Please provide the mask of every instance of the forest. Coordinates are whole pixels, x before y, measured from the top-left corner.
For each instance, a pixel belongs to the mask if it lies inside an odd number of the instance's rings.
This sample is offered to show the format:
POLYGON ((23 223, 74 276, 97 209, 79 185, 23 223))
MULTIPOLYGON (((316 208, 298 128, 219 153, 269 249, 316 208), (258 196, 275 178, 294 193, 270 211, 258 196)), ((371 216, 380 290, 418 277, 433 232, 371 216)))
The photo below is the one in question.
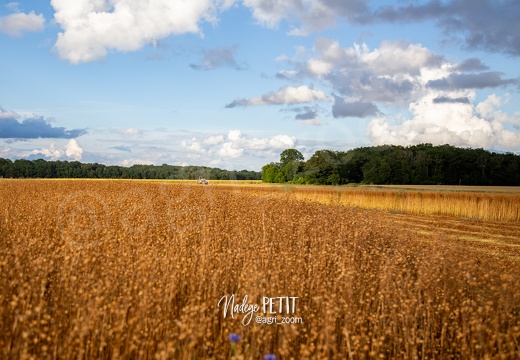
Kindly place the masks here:
POLYGON ((353 183, 364 184, 463 185, 520 186, 520 156, 510 153, 501 153, 491 152, 481 149, 459 148, 449 145, 434 146, 430 143, 405 147, 393 145, 362 147, 346 151, 318 150, 306 161, 301 153, 295 149, 286 149, 281 153, 279 162, 268 164, 262 167, 262 181, 269 183, 282 183, 336 185, 353 183))
POLYGON ((520 186, 520 156, 510 153, 497 153, 481 149, 459 148, 450 145, 434 146, 429 143, 405 147, 393 145, 362 147, 346 151, 318 150, 306 162, 301 152, 295 149, 286 149, 280 155, 280 161, 270 163, 262 167, 262 172, 246 170, 227 170, 202 166, 146 165, 134 165, 129 167, 72 161, 47 161, 42 159, 32 160, 21 159, 13 160, 0 158, 0 177, 9 178, 105 178, 128 179, 165 179, 194 180, 200 178, 212 180, 262 180, 267 183, 284 183, 325 185, 362 184, 469 185, 520 186))
POLYGON ((76 161, 46 161, 42 159, 33 160, 19 159, 12 161, 8 159, 0 158, 0 177, 9 178, 104 178, 127 179, 167 179, 190 180, 201 178, 212 180, 261 180, 261 173, 247 170, 233 171, 219 169, 202 166, 176 166, 164 164, 159 166, 149 165, 135 165, 128 167, 113 165, 108 166, 96 163, 83 163, 76 161))

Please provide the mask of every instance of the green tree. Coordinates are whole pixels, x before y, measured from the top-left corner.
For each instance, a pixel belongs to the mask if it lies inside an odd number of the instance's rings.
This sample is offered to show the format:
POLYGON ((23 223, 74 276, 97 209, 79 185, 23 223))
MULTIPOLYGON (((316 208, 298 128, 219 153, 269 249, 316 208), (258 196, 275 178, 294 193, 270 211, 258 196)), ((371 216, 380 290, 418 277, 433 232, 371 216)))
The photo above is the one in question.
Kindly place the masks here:
POLYGON ((276 183, 279 178, 279 171, 280 173, 279 165, 271 162, 271 163, 266 165, 262 167, 262 181, 266 183, 276 183))
POLYGON ((290 182, 294 180, 297 174, 303 170, 303 162, 304 158, 302 154, 298 150, 294 149, 286 149, 281 153, 280 158, 280 174, 278 174, 278 182, 290 182))
POLYGON ((338 173, 339 161, 336 153, 330 150, 320 150, 315 152, 311 158, 304 164, 305 174, 305 182, 312 184, 330 184, 332 180, 337 180, 336 176, 332 177, 330 176, 335 174, 339 176, 338 173))
POLYGON ((280 155, 280 163, 282 167, 288 163, 291 162, 300 162, 304 160, 304 156, 301 153, 301 152, 296 149, 285 149, 280 155))
POLYGON ((363 166, 364 182, 368 183, 379 184, 386 184, 390 178, 391 172, 391 167, 385 159, 376 157, 371 160, 363 166))
POLYGON ((11 177, 13 176, 12 171, 13 164, 11 160, 10 159, 6 159, 0 158, 0 176, 5 177, 11 177))

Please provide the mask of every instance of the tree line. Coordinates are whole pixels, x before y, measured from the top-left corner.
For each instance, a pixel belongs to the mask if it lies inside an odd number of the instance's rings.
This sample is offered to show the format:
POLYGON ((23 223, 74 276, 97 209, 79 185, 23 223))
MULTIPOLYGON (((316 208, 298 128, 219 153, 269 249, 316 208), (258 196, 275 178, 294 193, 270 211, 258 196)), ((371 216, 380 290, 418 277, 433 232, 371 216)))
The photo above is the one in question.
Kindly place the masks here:
POLYGON ((520 186, 520 156, 510 153, 501 154, 480 149, 458 148, 450 145, 434 146, 430 143, 405 147, 393 145, 362 147, 347 151, 318 150, 306 161, 301 153, 295 149, 285 149, 280 156, 280 162, 268 164, 262 167, 262 180, 268 183, 325 184, 338 185, 352 183, 372 184, 461 185, 520 186))
POLYGON ((83 163, 76 161, 48 161, 41 159, 33 160, 19 159, 12 161, 9 159, 0 158, 0 177, 9 178, 103 178, 126 179, 168 179, 191 180, 202 178, 213 180, 261 180, 261 172, 245 170, 232 171, 202 166, 176 166, 164 164, 159 166, 151 165, 135 165, 128 167, 113 165, 108 166, 96 163, 83 163))

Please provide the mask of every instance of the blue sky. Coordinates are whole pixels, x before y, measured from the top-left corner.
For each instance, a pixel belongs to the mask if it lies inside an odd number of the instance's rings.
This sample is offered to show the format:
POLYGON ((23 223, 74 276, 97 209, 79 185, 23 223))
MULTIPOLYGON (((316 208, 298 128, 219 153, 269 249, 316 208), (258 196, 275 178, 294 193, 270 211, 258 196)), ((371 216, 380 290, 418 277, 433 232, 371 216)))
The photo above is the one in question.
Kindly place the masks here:
POLYGON ((298 148, 307 159, 318 149, 347 150, 355 147, 388 144, 412 145, 425 142, 520 153, 520 15, 520 3, 515 0, 376 1, 362 0, 146 0, 70 0, 34 1, 0 1, 0 69, 0 157, 77 161, 124 165, 143 164, 206 165, 229 169, 259 170, 264 164, 277 160, 284 148, 298 148))

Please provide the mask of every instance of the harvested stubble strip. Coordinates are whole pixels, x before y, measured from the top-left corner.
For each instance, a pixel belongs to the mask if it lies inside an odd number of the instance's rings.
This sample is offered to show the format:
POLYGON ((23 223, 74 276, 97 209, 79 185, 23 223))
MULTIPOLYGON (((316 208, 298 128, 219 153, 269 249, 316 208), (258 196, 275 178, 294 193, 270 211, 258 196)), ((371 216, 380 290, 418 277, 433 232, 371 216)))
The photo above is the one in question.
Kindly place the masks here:
POLYGON ((406 213, 411 214, 452 216, 490 221, 520 222, 520 194, 489 193, 479 192, 456 192, 395 190, 365 189, 338 187, 307 187, 295 186, 273 187, 256 187, 253 193, 263 196, 267 194, 278 196, 290 194, 290 198, 312 201, 324 204, 333 204, 406 213))

